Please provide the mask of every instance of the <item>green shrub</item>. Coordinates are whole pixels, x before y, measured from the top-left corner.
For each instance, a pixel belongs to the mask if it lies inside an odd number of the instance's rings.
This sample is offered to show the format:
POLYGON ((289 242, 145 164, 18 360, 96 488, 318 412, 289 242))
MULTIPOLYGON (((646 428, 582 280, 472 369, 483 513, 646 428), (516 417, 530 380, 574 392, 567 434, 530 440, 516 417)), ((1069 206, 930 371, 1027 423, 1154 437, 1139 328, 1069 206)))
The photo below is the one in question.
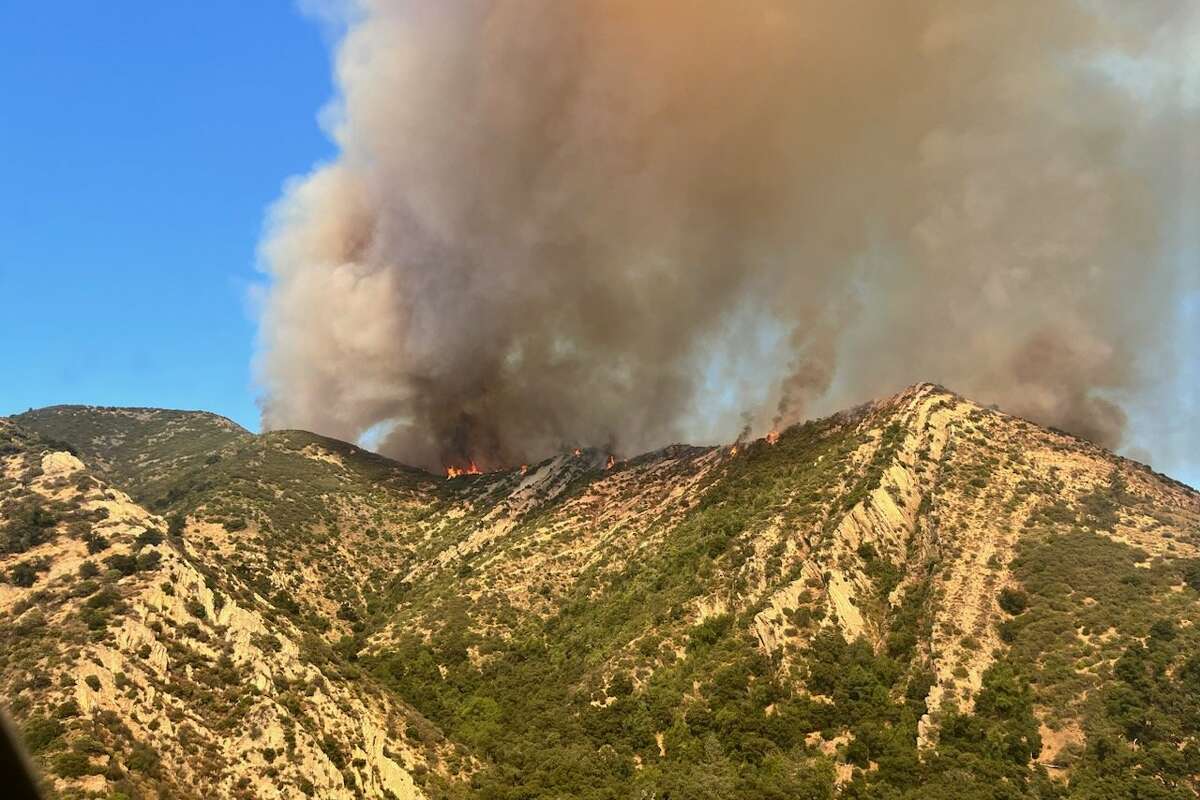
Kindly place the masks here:
POLYGON ((866 742, 860 739, 854 739, 847 747, 845 753, 845 758, 846 762, 864 769, 868 767, 870 760, 870 750, 866 742))
POLYGON ((1001 590, 998 599, 998 603, 1001 609, 1011 616, 1016 616, 1024 612, 1028 607, 1028 597, 1025 592, 1007 587, 1001 590))
POLYGON ((1200 592, 1200 559, 1196 559, 1187 563, 1183 569, 1183 578, 1185 583, 1195 591, 1200 592))
POLYGON ((0 528, 0 553, 22 553, 49 540, 57 523, 57 517, 36 502, 30 502, 10 512, 6 507, 8 522, 0 528))
POLYGON ((59 754, 54 758, 53 769, 56 774, 68 778, 77 778, 92 773, 96 768, 92 767, 88 758, 84 753, 71 750, 59 754))
POLYGON ((134 556, 127 554, 114 554, 104 559, 104 563, 111 569, 118 571, 124 576, 128 576, 134 574, 137 570, 137 560, 134 556))
POLYGON ((129 769, 148 775, 153 776, 159 772, 160 759, 157 753, 148 746, 142 743, 137 743, 133 747, 126 763, 129 769))
POLYGON ((111 587, 106 587, 89 598, 81 611, 81 618, 88 627, 93 630, 98 630, 105 627, 112 611, 121 605, 121 595, 111 587))
POLYGON ((23 728, 23 736, 26 746, 30 752, 37 753, 47 749, 60 738, 64 731, 62 724, 56 719, 41 717, 36 717, 29 720, 23 728))
POLYGON ((139 534, 135 540, 135 549, 139 549, 146 546, 155 546, 163 542, 164 536, 161 532, 154 529, 146 529, 139 534))
POLYGON ((629 675, 623 672, 619 672, 614 674, 608 685, 608 695, 617 698, 629 697, 634 692, 634 685, 629 675))
POLYGON ((19 562, 10 569, 9 575, 9 579, 12 584, 16 586, 25 588, 32 587, 37 579, 37 571, 31 563, 27 562, 19 562))
POLYGON ((689 647, 710 646, 714 644, 727 633, 733 623, 732 615, 725 614, 710 617, 691 629, 689 641, 689 647))
POLYGON ((1151 638, 1165 642, 1174 640, 1178 635, 1178 629, 1173 620, 1163 618, 1155 621, 1150 627, 1149 632, 1151 638))
POLYGON ((271 597, 272 604, 289 614, 295 616, 300 614, 301 608, 299 604, 284 590, 280 590, 271 597))
POLYGON ((78 704, 73 700, 67 700, 62 703, 56 708, 55 715, 57 718, 62 719, 77 717, 80 712, 78 704))
POLYGON ((139 553, 136 558, 135 567, 136 571, 151 571, 157 568, 161 561, 162 556, 160 552, 156 550, 147 551, 139 553))

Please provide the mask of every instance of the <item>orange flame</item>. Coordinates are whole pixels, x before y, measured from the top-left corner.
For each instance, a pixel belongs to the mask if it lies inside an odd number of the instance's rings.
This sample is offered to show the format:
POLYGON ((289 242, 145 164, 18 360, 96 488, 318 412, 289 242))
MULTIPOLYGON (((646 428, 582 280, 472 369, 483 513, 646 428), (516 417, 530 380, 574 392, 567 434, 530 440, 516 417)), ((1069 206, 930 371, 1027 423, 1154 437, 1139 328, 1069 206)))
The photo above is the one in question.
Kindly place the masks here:
POLYGON ((605 469, 611 469, 615 465, 616 461, 615 456, 611 454, 609 454, 606 462, 605 469))
POLYGON ((778 431, 771 431, 765 437, 768 444, 774 445, 779 439, 780 435, 778 431))
POLYGON ((580 456, 582 452, 581 448, 575 448, 573 452, 574 456, 580 456))
POLYGON ((528 465, 524 464, 523 463, 520 467, 520 473, 521 475, 525 475, 528 471, 528 465))
POLYGON ((739 447, 736 445, 734 445, 730 448, 729 455, 734 456, 738 455, 739 447))
POLYGON ((472 460, 467 467, 461 467, 451 466, 447 467, 447 479, 451 479, 465 475, 478 475, 482 472, 472 460))

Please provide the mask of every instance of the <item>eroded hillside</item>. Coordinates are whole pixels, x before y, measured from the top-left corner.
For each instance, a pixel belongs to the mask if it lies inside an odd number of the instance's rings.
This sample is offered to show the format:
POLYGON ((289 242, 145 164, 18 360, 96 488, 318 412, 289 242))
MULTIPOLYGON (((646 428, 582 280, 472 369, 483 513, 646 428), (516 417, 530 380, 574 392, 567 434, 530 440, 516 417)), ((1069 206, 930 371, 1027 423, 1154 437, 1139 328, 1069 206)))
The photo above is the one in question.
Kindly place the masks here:
POLYGON ((78 457, 0 419, 0 542, 5 581, 0 586, 0 685, 31 752, 45 771, 48 794, 149 797, 287 797, 424 796, 412 777, 443 768, 439 748, 415 743, 415 731, 429 724, 353 668, 337 662, 324 641, 299 628, 250 591, 231 593, 226 561, 196 557, 186 529, 148 512, 123 492, 90 474, 78 457))
POLYGON ((998 784, 1012 797, 1194 797, 1200 765, 1200 633, 1194 629, 1200 580, 1200 497, 1188 488, 1079 440, 973 404, 936 386, 919 385, 895 397, 736 447, 672 447, 625 461, 584 449, 513 471, 443 479, 401 466, 347 444, 296 431, 253 436, 212 415, 77 407, 48 408, 3 423, 8 554, 2 560, 5 636, 22 649, 39 640, 28 616, 88 617, 95 596, 118 595, 105 623, 75 637, 49 685, 26 685, 24 659, 5 660, 11 709, 24 724, 45 724, 71 691, 79 708, 39 750, 61 789, 80 779, 93 789, 198 786, 203 757, 222 764, 208 796, 271 796, 298 787, 319 796, 386 796, 385 791, 471 797, 991 797, 998 784), (114 696, 118 672, 146 702, 200 715, 211 705, 243 708, 204 720, 220 755, 188 750, 178 719, 149 730, 136 702, 88 705, 87 665, 106 660, 97 697, 114 696), (137 780, 125 754, 103 756, 116 740, 75 744, 106 710, 144 744, 154 729, 173 755, 152 780, 137 780), (99 574, 78 576, 93 534, 133 562, 128 575, 90 555, 99 574), (255 709, 257 735, 218 736, 218 722, 255 709), (118 530, 98 516, 102 501, 133 510, 118 530), (165 692, 180 665, 205 688, 165 692), (61 776, 81 747, 93 776, 61 776), (321 748, 327 733, 342 751, 321 748))

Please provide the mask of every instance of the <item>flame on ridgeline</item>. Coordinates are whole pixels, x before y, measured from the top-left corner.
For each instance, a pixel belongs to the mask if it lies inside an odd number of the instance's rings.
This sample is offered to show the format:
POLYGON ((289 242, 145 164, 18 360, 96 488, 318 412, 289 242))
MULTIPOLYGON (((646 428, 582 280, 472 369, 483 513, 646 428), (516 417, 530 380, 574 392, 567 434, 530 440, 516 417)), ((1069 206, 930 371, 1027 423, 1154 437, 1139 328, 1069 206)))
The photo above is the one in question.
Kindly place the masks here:
POLYGON ((764 437, 768 444, 773 445, 777 443, 781 434, 776 430, 772 430, 764 437))
POLYGON ((477 475, 482 474, 482 471, 472 459, 465 467, 451 466, 446 467, 447 480, 466 475, 477 475))
POLYGON ((606 461, 605 469, 608 470, 615 466, 616 462, 615 455, 609 454, 606 461))

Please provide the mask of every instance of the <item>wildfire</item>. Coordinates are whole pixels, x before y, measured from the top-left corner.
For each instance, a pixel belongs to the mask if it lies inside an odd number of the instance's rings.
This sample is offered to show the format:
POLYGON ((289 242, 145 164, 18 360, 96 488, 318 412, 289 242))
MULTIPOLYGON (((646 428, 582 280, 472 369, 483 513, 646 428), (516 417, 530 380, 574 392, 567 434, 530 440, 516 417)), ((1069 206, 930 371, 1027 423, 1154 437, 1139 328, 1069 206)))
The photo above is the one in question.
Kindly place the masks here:
POLYGON ((730 448, 729 455, 733 456, 737 455, 739 451, 739 447, 735 444, 730 448))
POLYGON ((461 467, 451 466, 447 467, 447 480, 466 475, 478 475, 482 472, 472 460, 466 467, 461 467))
POLYGON ((583 453, 582 452, 581 448, 575 448, 573 451, 574 456, 579 456, 583 453))
POLYGON ((523 463, 520 467, 520 473, 522 476, 527 474, 528 470, 528 465, 524 464, 523 463))
POLYGON ((616 464, 616 460, 614 455, 609 454, 606 461, 605 470, 610 469, 616 464))
POLYGON ((779 439, 780 435, 778 431, 770 431, 765 437, 768 444, 774 445, 779 439))

